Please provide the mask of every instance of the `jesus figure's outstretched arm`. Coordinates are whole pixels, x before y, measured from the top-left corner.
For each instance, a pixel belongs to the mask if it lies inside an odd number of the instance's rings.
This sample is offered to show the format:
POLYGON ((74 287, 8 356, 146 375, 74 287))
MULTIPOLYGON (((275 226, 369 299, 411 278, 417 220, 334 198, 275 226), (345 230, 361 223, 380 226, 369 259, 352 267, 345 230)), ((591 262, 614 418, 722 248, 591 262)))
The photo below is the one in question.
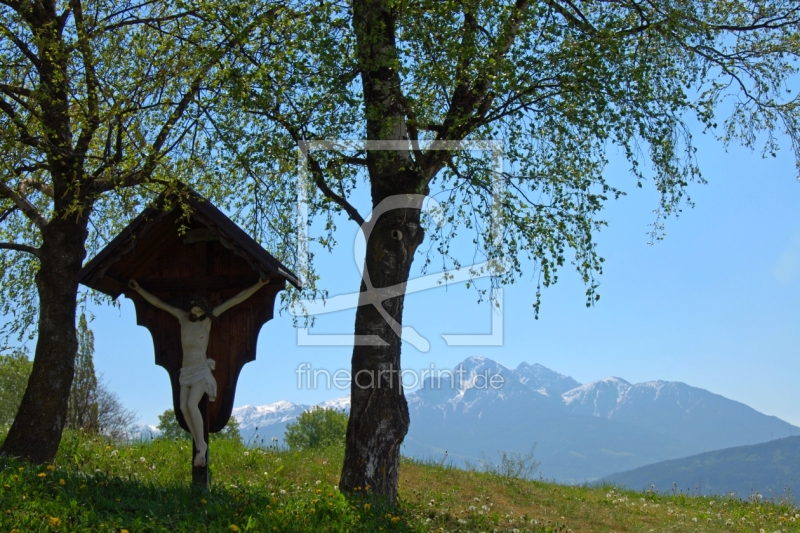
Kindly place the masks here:
POLYGON ((265 280, 260 280, 255 284, 239 293, 228 300, 217 306, 213 309, 212 314, 217 317, 229 309, 249 298, 251 296, 263 286, 269 283, 270 279, 268 278, 265 280))
POLYGON ((164 302, 141 287, 136 280, 131 279, 128 284, 130 288, 137 291, 143 298, 154 306, 167 312, 179 320, 187 314, 187 313, 164 302))

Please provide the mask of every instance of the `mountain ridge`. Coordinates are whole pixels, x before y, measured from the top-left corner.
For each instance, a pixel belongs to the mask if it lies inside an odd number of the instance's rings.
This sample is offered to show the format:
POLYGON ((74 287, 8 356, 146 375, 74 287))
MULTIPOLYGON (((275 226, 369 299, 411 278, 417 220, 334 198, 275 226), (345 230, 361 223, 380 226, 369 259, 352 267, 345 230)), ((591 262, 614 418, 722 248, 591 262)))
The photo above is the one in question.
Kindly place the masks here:
POLYGON ((753 445, 733 447, 647 465, 629 471, 616 473, 603 477, 599 482, 624 486, 633 490, 642 490, 649 488, 662 492, 677 490, 689 493, 712 494, 734 494, 741 498, 748 498, 754 493, 772 499, 791 497, 792 485, 800 482, 800 437, 787 437, 753 445))
MULTIPOLYGON (((744 404, 684 383, 656 380, 634 384, 614 376, 584 384, 536 363, 522 362, 513 370, 489 358, 473 355, 452 369, 423 380, 420 388, 406 394, 412 422, 401 453, 414 457, 448 461, 457 466, 498 460, 499 451, 525 453, 536 445, 536 459, 542 462, 540 475, 562 482, 582 483, 594 481, 616 472, 628 471, 646 465, 726 448, 758 443, 800 434, 800 429, 775 417, 762 414, 744 404)), ((262 406, 245 405, 233 410, 245 443, 272 443, 274 438, 282 441, 286 425, 314 406, 284 401, 262 406)), ((342 410, 349 410, 349 396, 343 396, 317 405, 342 410)))

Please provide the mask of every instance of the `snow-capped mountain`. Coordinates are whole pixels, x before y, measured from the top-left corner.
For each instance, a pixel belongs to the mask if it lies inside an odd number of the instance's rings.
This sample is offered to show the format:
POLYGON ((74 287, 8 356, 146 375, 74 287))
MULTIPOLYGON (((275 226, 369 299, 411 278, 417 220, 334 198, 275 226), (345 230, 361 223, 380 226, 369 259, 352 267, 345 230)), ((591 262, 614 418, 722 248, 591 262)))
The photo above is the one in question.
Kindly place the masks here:
POLYGON ((341 411, 345 411, 349 412, 350 408, 350 395, 346 395, 334 399, 325 401, 317 405, 322 408, 334 409, 341 411))
POLYGON ((300 405, 287 401, 280 401, 275 403, 262 406, 257 406, 247 405, 233 409, 232 414, 239 424, 240 428, 245 428, 266 427, 271 425, 288 423, 293 420, 303 412, 311 407, 310 406, 299 404, 300 405))
POLYGON ((652 381, 633 385, 619 378, 609 378, 568 391, 563 396, 566 406, 572 413, 594 416, 659 432, 664 434, 681 436, 685 439, 692 439, 700 436, 706 443, 703 452, 726 447, 753 444, 788 436, 786 424, 775 417, 769 417, 743 404, 699 388, 678 382, 652 381))
POLYGON ((581 385, 572 378, 553 371, 537 363, 532 365, 522 361, 514 371, 514 376, 523 384, 545 396, 557 397, 581 385))
POLYGON ((149 441, 161 435, 161 431, 156 426, 144 424, 134 424, 129 427, 127 431, 127 439, 130 441, 149 441))
POLYGON ((633 386, 622 378, 610 377, 605 379, 576 387, 561 394, 564 403, 575 412, 603 418, 611 419, 624 401, 627 394, 633 386))
MULTIPOLYGON (((232 414, 239 424, 240 435, 245 443, 258 444, 271 444, 275 438, 282 442, 286 426, 290 423, 295 421, 300 414, 315 407, 313 405, 297 404, 287 401, 280 401, 275 403, 262 406, 247 405, 233 409, 232 414)), ((330 408, 348 411, 350 404, 349 396, 345 396, 323 402, 317 405, 323 408, 330 408)))
POLYGON ((471 357, 453 370, 463 369, 464 381, 452 384, 442 379, 439 384, 428 380, 420 390, 408 395, 411 424, 402 452, 415 457, 442 458, 445 452, 457 464, 495 457, 497 451, 526 452, 536 442, 536 458, 542 462, 541 474, 563 481, 581 482, 651 463, 729 447, 756 443, 799 434, 800 429, 777 418, 762 414, 743 404, 683 383, 658 381, 636 384, 614 377, 582 385, 573 379, 538 365, 523 363, 511 370, 487 358, 471 357), (487 379, 477 377, 486 372, 501 376, 504 382, 499 388, 477 386, 487 379))

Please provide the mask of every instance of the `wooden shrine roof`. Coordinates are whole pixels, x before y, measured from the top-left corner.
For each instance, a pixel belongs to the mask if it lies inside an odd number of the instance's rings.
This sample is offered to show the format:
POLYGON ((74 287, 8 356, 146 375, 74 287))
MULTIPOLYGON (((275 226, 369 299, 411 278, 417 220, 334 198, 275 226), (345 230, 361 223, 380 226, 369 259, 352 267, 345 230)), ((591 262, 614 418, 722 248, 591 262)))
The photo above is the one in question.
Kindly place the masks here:
POLYGON ((127 261, 135 254, 137 262, 143 262, 156 251, 138 245, 145 242, 145 235, 156 233, 166 232, 171 228, 177 230, 174 223, 177 217, 168 215, 183 206, 187 206, 194 226, 201 225, 208 231, 208 235, 199 237, 203 240, 212 238, 236 255, 241 257, 263 278, 284 279, 299 289, 302 283, 297 276, 262 247, 209 201, 184 184, 178 184, 178 190, 172 189, 159 196, 152 206, 143 211, 90 261, 80 271, 77 276, 78 282, 115 298, 125 291, 128 280, 114 274, 113 265, 121 261, 127 261))

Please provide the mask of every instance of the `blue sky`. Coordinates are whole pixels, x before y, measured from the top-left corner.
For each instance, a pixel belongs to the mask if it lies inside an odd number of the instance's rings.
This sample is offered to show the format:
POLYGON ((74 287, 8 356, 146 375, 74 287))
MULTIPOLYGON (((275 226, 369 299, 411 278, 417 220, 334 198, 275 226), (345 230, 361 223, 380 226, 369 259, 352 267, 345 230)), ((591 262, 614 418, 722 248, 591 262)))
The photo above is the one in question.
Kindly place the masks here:
MULTIPOLYGON (((490 333, 490 307, 462 284, 415 293, 406 298, 405 321, 429 340, 432 348, 425 354, 404 342, 403 366, 410 369, 451 368, 468 356, 483 355, 512 368, 524 361, 543 365, 585 383, 614 375, 634 383, 658 379, 684 382, 742 402, 762 412, 800 426, 800 210, 800 185, 787 142, 777 158, 761 159, 760 154, 733 147, 727 152, 717 143, 703 135, 697 141, 699 161, 709 184, 691 186, 690 193, 697 206, 666 222, 666 240, 648 247, 648 231, 658 199, 651 186, 638 190, 624 168, 608 167, 610 181, 621 185, 629 195, 608 204, 605 215, 610 224, 598 237, 601 253, 606 259, 597 306, 585 308, 584 287, 573 270, 562 270, 558 284, 544 291, 539 321, 533 318, 535 280, 529 275, 505 289, 503 346, 487 347, 447 347, 440 333, 490 333)), ((141 423, 156 424, 158 415, 171 406, 167 373, 155 365, 149 332, 137 326, 132 304, 122 297, 121 308, 91 307, 96 317, 91 325, 96 337, 95 365, 126 406, 137 411, 141 423)), ((290 314, 284 312, 263 327, 258 344, 257 360, 245 366, 239 381, 235 406, 288 400, 298 403, 313 403, 343 395, 337 388, 299 388, 296 370, 301 363, 332 371, 349 368, 350 348, 343 347, 299 346, 290 314)), ((339 235, 340 246, 332 256, 318 253, 321 284, 333 295, 357 291, 360 277, 353 258, 354 223, 342 220, 339 235)), ((320 316, 312 333, 352 333, 354 310, 320 316)))

